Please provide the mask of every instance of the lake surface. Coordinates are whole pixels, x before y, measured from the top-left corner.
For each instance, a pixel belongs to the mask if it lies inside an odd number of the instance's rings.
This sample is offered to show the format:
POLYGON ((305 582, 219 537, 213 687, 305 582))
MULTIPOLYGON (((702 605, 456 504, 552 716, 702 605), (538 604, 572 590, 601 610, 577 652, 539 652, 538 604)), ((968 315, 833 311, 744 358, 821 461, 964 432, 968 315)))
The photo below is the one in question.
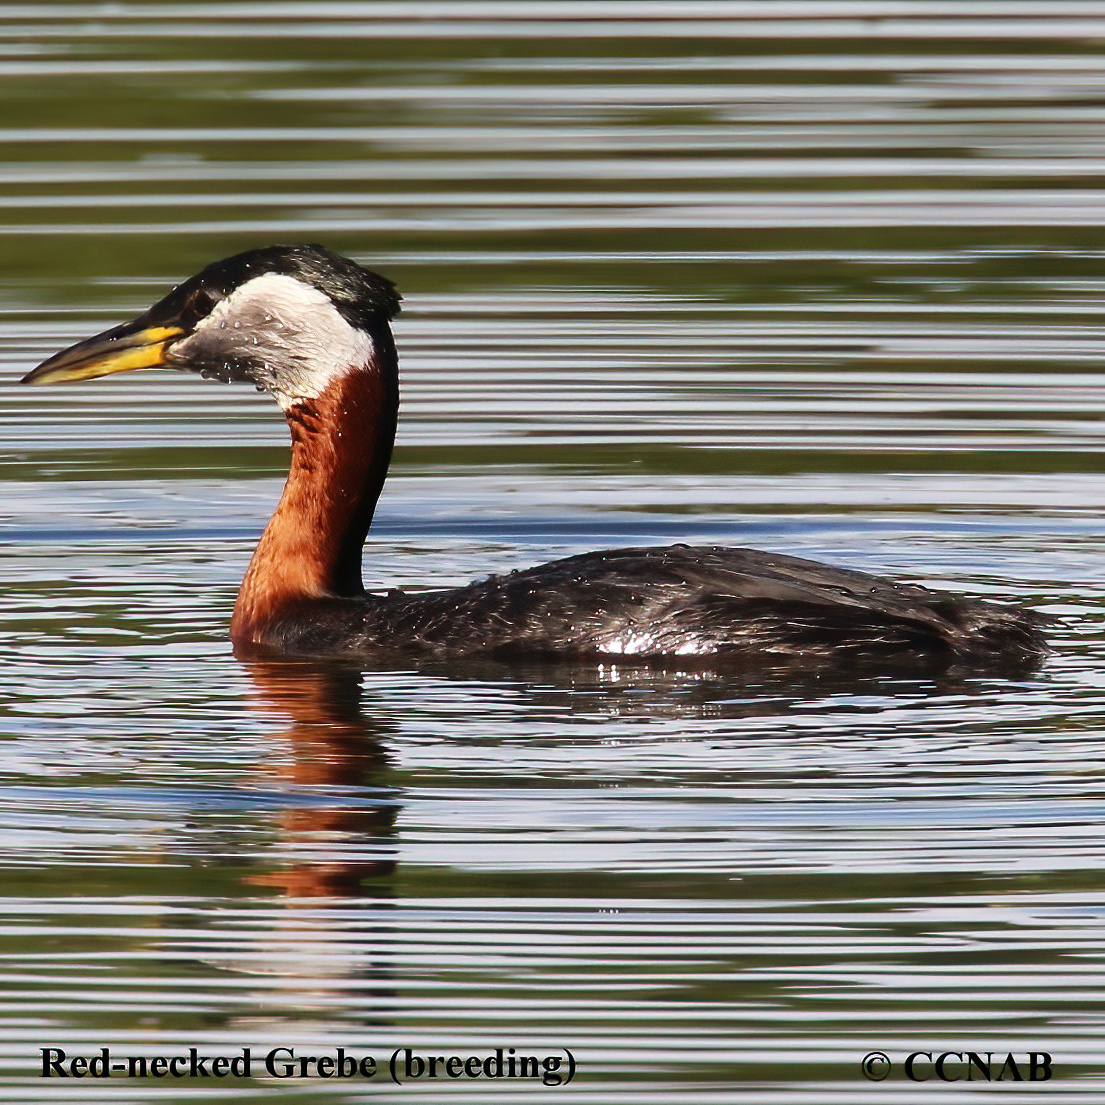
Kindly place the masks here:
POLYGON ((990 1052, 988 1101, 1099 1102, 1105 1087, 1105 487, 1105 337, 1105 10, 1099 2, 515 2, 16 4, 0 8, 0 373, 3 391, 0 760, 0 1100, 16 1102, 235 1102, 272 1094, 297 1103, 571 1100, 592 1105, 975 1102, 990 1052), (1055 653, 1037 676, 742 683, 705 673, 381 671, 235 661, 225 635, 237 586, 287 470, 287 432, 272 401, 249 391, 156 372, 58 389, 20 389, 16 379, 56 348, 132 315, 212 259, 271 241, 320 241, 396 279, 407 299, 397 326, 405 392, 394 466, 365 559, 368 586, 440 586, 594 547, 679 541, 746 544, 1027 604, 1056 616, 1055 653), (119 1060, 252 1054, 251 1076, 40 1077, 40 1048, 119 1060), (561 1061, 537 1077, 415 1077, 418 1057, 497 1055, 561 1061), (338 1048, 380 1064, 374 1077, 271 1077, 264 1055, 336 1056, 338 1048), (892 1063, 884 1081, 866 1080, 860 1062, 879 1051, 892 1063))

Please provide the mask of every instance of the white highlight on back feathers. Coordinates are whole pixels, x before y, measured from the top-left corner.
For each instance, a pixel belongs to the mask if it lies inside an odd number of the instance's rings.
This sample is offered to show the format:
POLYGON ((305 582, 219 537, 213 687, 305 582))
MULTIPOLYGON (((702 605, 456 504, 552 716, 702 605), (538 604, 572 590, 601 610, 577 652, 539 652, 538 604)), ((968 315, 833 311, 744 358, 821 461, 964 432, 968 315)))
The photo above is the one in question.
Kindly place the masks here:
MULTIPOLYGON (((604 653, 615 655, 654 655, 665 652, 656 633, 630 632, 598 643, 604 653)), ((688 639, 669 651, 678 655, 699 655, 711 651, 708 641, 698 637, 688 639)))

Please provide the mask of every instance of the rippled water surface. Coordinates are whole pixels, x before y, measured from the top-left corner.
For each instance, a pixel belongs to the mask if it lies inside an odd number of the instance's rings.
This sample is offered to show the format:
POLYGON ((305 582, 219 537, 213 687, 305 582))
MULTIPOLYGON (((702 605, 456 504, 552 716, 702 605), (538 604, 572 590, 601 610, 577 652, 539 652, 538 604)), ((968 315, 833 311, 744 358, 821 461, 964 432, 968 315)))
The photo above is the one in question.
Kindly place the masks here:
POLYGON ((988 1101, 1100 1101, 1105 1085, 1104 496, 1105 8, 1093 1, 516 2, 17 4, 0 7, 0 369, 3 391, 0 814, 0 1101, 237 1101, 272 1094, 297 1102, 574 1099, 586 1103, 974 1102, 985 1076, 962 1061, 904 1071, 910 1052, 993 1054, 988 1101), (759 546, 1028 604, 1056 616, 1055 653, 1037 676, 739 682, 706 673, 516 670, 368 671, 235 661, 225 636, 236 587, 284 479, 287 432, 272 401, 251 392, 154 372, 59 389, 21 389, 14 381, 55 348, 131 315, 210 260, 257 244, 322 240, 399 282, 404 401, 395 461, 364 564, 370 587, 441 585, 604 545, 697 541, 759 546), (87 1056, 253 1055, 252 1077, 40 1078, 40 1047, 87 1056), (421 1056, 575 1058, 574 1078, 414 1077, 393 1085, 387 1058, 404 1047, 421 1056), (265 1053, 374 1056, 377 1076, 271 1079, 265 1053), (878 1051, 892 1063, 885 1081, 866 1081, 860 1060, 878 1051), (1049 1085, 1014 1085, 1033 1075, 1030 1052, 1052 1056, 1049 1085))

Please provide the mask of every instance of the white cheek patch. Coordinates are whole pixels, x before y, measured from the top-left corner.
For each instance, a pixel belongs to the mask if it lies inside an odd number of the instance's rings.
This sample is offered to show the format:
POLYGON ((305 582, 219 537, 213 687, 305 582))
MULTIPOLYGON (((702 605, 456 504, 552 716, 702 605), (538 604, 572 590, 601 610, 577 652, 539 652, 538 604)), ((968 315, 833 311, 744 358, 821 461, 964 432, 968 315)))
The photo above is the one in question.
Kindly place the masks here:
POLYGON ((324 292, 291 276, 265 273, 244 283, 223 300, 197 326, 193 334, 176 345, 175 350, 182 358, 194 353, 209 361, 244 362, 256 366, 256 383, 268 390, 284 410, 304 399, 319 397, 336 378, 375 363, 374 348, 370 336, 348 323, 324 292))

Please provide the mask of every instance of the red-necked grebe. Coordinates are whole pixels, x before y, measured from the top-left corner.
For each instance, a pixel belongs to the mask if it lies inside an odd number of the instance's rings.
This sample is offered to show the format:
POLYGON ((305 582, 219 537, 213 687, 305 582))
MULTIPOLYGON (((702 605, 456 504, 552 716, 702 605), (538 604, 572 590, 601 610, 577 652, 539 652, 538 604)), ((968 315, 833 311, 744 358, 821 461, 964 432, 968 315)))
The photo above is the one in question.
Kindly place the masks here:
POLYGON ((388 468, 398 416, 398 362, 389 322, 400 307, 392 282, 320 246, 300 245, 255 249, 209 265, 140 316, 54 355, 24 378, 29 384, 81 380, 149 366, 182 369, 227 381, 246 381, 270 393, 284 410, 292 440, 290 473, 278 506, 252 557, 237 599, 229 632, 238 646, 276 653, 390 658, 556 659, 598 663, 811 668, 852 664, 1031 664, 1046 652, 1038 616, 1015 607, 948 595, 794 557, 726 547, 645 547, 587 553, 452 589, 417 593, 368 594, 362 586, 362 548, 388 468))

